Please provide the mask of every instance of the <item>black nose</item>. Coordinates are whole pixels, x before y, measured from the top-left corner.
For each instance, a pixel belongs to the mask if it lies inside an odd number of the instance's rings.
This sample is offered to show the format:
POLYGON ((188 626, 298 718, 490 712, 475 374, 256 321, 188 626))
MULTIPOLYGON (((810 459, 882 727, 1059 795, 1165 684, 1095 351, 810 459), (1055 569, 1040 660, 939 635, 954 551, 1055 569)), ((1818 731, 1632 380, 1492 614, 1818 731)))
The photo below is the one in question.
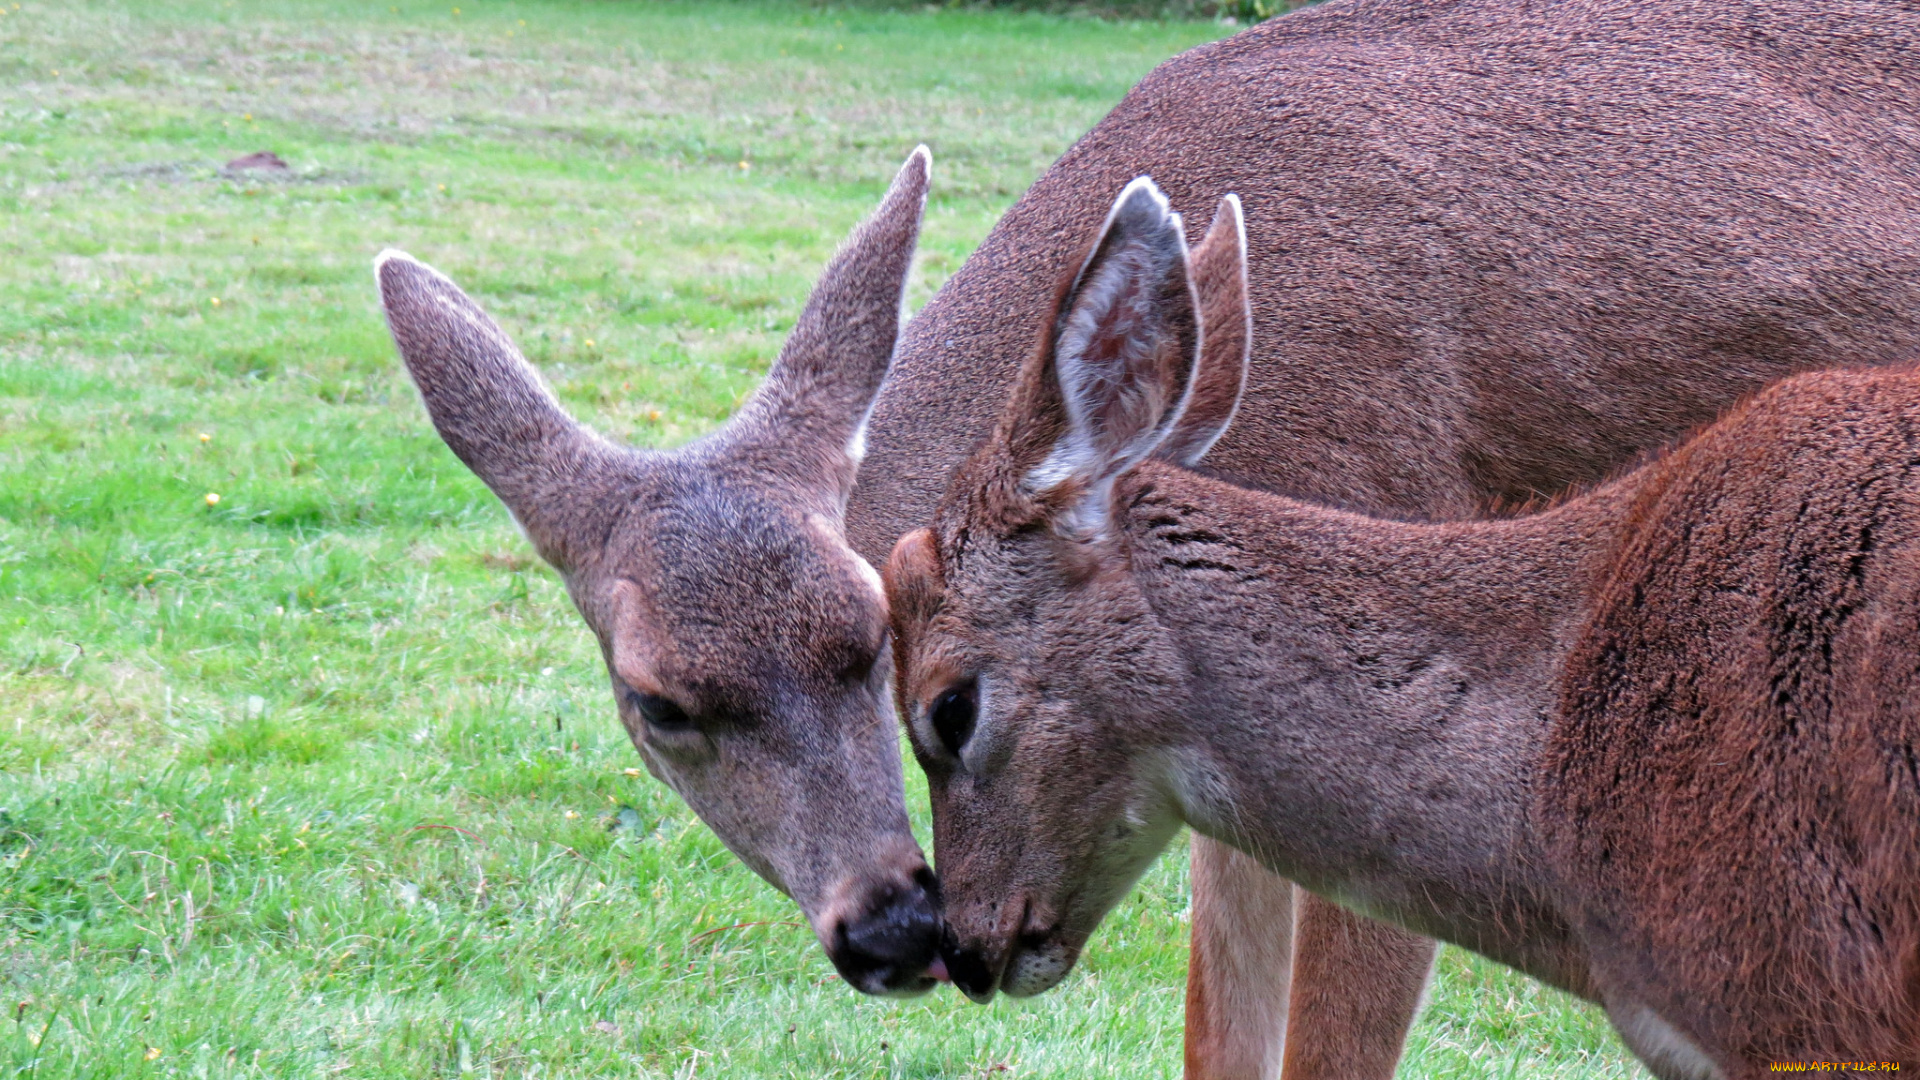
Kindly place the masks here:
POLYGON ((997 978, 982 952, 972 949, 960 948, 949 933, 942 949, 942 957, 952 982, 959 990, 975 1003, 986 1004, 993 998, 996 988, 997 978))
POLYGON ((939 886, 931 871, 923 867, 908 881, 899 882, 876 891, 863 915, 841 922, 836 928, 829 956, 842 977, 856 988, 868 994, 902 996, 924 993, 937 982, 929 969, 938 957, 945 928, 939 909, 939 886))

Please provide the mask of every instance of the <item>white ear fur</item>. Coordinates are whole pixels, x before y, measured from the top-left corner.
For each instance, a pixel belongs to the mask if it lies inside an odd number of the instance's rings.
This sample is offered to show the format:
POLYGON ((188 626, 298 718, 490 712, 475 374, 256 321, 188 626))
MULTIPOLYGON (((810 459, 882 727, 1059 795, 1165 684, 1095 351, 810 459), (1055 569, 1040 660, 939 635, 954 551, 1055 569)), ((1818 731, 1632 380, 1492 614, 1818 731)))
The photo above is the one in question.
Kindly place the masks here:
POLYGON ((1072 479, 1085 483, 1088 491, 1061 523, 1072 532, 1101 533, 1113 480, 1149 457, 1173 430, 1189 399, 1199 362, 1200 311, 1190 274, 1183 222, 1148 176, 1141 176, 1129 183, 1114 203, 1097 242, 1068 292, 1054 328, 1053 365, 1067 417, 1067 428, 1047 457, 1024 478, 1023 486, 1032 493, 1045 493, 1072 479), (1164 370, 1161 359, 1175 349, 1173 370, 1164 370))

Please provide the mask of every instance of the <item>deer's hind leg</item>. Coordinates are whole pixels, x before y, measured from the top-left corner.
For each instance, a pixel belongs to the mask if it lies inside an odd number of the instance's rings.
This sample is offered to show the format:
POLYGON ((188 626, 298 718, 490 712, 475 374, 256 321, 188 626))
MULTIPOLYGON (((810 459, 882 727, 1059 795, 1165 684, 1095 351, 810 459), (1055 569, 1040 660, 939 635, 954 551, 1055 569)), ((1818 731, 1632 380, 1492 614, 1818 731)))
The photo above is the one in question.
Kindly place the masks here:
MULTIPOLYGON (((1609 1017, 1622 1040, 1650 1071, 1661 1080, 1728 1080, 1726 1072, 1714 1063, 1696 1044, 1649 1009, 1636 1003, 1617 1005, 1610 1002, 1608 1006, 1609 1017)), ((1764 1075, 1756 1065, 1748 1076, 1764 1075)))
POLYGON ((1423 1000, 1437 950, 1435 941, 1352 913, 1322 898, 1300 891, 1295 942, 1296 954, 1284 1070, 1286 1080, 1391 1080, 1401 1056, 1406 1036, 1423 1000))

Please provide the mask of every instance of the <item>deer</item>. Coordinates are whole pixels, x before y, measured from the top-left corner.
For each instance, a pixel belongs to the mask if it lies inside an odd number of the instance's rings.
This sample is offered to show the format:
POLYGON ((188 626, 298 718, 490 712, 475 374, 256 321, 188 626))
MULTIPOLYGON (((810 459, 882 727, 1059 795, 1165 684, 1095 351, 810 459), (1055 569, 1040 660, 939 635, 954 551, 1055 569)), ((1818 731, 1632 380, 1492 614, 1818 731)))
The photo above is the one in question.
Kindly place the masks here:
MULTIPOLYGON (((616 623, 672 652, 698 691, 663 685, 658 695, 726 754, 672 764, 690 806, 774 885, 795 894, 833 958, 843 918, 833 912, 897 910, 858 898, 927 893, 888 757, 899 738, 886 693, 869 689, 858 709, 776 631, 788 605, 885 621, 884 603, 847 552, 879 566, 900 536, 929 520, 950 472, 990 430, 1032 344, 1029 333, 1100 223, 1112 191, 1150 172, 1176 206, 1207 209, 1236 190, 1243 199, 1253 358, 1239 418, 1207 456, 1212 471, 1237 482, 1379 515, 1441 521, 1486 517, 1489 508, 1588 483, 1687 432, 1766 383, 1838 357, 1863 365, 1895 363, 1920 345, 1914 12, 1899 3, 1578 0, 1537 8, 1515 0, 1330 0, 1206 45, 1161 64, 1023 194, 975 252, 886 348, 814 351, 812 379, 844 379, 845 389, 818 398, 778 391, 805 430, 864 430, 864 458, 836 518, 839 495, 814 499, 822 518, 788 509, 800 482, 787 464, 764 499, 743 456, 730 464, 705 451, 675 459, 688 517, 730 532, 724 552, 673 542, 676 611, 649 607, 649 579, 613 592, 621 559, 638 574, 658 557, 607 546, 651 544, 643 516, 589 504, 632 486, 590 474, 628 458, 600 451, 502 496, 544 553, 572 528, 563 573, 611 657, 616 623), (691 585, 734 552, 804 551, 807 572, 765 593, 691 585), (762 738, 713 723, 708 699, 747 703, 762 738), (725 514, 708 516, 703 499, 732 491, 725 514), (754 778, 739 792, 717 770, 754 778)), ((1203 836, 1195 844, 1185 1063, 1188 1080, 1386 1080, 1420 1001, 1435 946, 1410 933, 1363 918, 1203 836)), ((550 443, 520 448, 465 438, 501 416, 509 432, 536 383, 519 365, 473 359, 475 377, 448 409, 421 390, 448 441, 533 468, 550 443)), ((897 908, 901 917, 854 921, 895 943, 839 965, 856 989, 904 993, 942 934, 932 896, 897 908)), ((409 349, 505 349, 446 320, 388 303, 388 322, 409 349)), ((902 257, 874 235, 846 254, 889 264, 902 257)), ((618 685, 614 701, 643 742, 650 732, 618 685)), ((866 296, 892 320, 899 300, 883 288, 866 296)), ((383 264, 400 289, 424 272, 383 264)), ((836 492, 849 465, 821 457, 836 492)))
POLYGON ((908 823, 887 687, 885 608, 877 573, 844 540, 843 511, 861 458, 865 415, 895 349, 902 297, 925 205, 932 158, 922 146, 900 168, 884 198, 822 273, 762 386, 727 423, 700 440, 670 451, 649 452, 614 444, 570 417, 501 327, 450 279, 401 251, 382 252, 374 268, 391 334, 437 430, 449 447, 500 498, 539 554, 559 572, 574 604, 601 645, 620 719, 652 775, 672 787, 748 867, 796 901, 839 973, 858 990, 883 996, 923 993, 943 975, 938 887, 908 823))
POLYGON ((991 434, 953 474, 932 523, 899 539, 885 568, 900 707, 930 789, 953 977, 1029 996, 1064 978, 1101 920, 1183 825, 1247 854, 1278 875, 1386 923, 1466 947, 1603 1006, 1625 1043, 1661 1078, 1757 1078, 1775 1061, 1920 1062, 1920 369, 1844 369, 1793 376, 1753 396, 1667 454, 1551 506, 1496 520, 1407 523, 1234 484, 1209 474, 1202 458, 1233 421, 1248 357, 1208 349, 1183 223, 1145 176, 1122 190, 1096 243, 1049 315, 991 434))

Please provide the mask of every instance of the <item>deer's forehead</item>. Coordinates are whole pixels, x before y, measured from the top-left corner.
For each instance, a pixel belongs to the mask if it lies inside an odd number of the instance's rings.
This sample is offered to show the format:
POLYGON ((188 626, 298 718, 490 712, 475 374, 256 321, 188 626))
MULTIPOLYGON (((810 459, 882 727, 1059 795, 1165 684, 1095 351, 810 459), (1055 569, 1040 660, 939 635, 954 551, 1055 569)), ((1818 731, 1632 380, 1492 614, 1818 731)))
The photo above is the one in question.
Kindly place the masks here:
POLYGON ((1105 565, 1081 545, 1049 535, 1020 534, 985 543, 976 535, 958 557, 941 560, 944 584, 938 609, 911 640, 909 662, 914 682, 939 682, 938 673, 951 670, 978 677, 992 676, 1007 688, 1052 685, 1071 678, 1070 671, 1107 663, 1137 647, 1149 613, 1123 565, 1105 565))
POLYGON ((609 552, 620 579, 632 583, 627 602, 641 624, 635 631, 654 640, 662 661, 692 672, 790 670, 837 662, 837 653, 852 644, 873 644, 885 628, 885 602, 871 580, 872 570, 842 541, 830 522, 782 507, 717 499, 654 510, 621 534, 619 549, 609 552))
POLYGON ((1071 594, 1077 581, 1061 556, 1064 542, 1040 530, 1021 530, 1008 533, 969 532, 966 541, 943 555, 941 566, 947 609, 963 612, 966 619, 985 621, 1034 613, 1036 605, 1071 594))
POLYGON ((982 552, 979 557, 945 562, 939 607, 911 637, 914 655, 909 660, 916 670, 931 671, 952 669, 953 675, 974 674, 1029 654, 1043 632, 1049 591, 999 552, 982 552))

